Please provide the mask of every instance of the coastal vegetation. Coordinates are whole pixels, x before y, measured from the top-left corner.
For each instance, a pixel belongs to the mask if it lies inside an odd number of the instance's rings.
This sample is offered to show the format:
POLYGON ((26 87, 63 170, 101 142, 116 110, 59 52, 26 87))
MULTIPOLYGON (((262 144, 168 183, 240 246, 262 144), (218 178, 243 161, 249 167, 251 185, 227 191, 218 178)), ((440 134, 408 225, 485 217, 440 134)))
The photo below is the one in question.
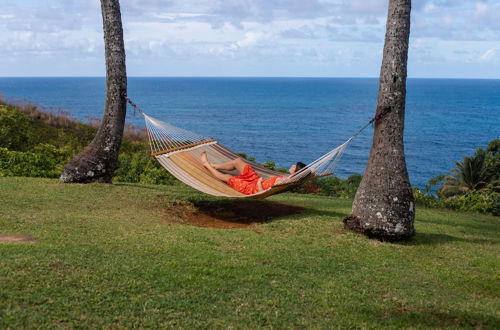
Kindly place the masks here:
MULTIPOLYGON (((89 123, 83 123, 69 117, 68 112, 40 108, 30 104, 10 104, 0 99, 0 176, 21 176, 54 178, 59 177, 65 164, 88 145, 95 135, 100 122, 94 119, 89 123)), ((163 184, 172 184, 177 181, 166 171, 160 170, 161 166, 148 155, 150 151, 144 131, 137 127, 126 125, 119 156, 119 168, 113 180, 138 183, 163 184)))
POLYGON ((500 215, 500 139, 494 139, 487 145, 486 149, 479 147, 473 155, 466 157, 461 161, 456 161, 456 168, 452 169, 450 174, 443 174, 429 180, 428 184, 423 191, 415 189, 416 200, 421 204, 430 207, 441 207, 458 210, 467 211, 472 211, 496 215, 500 215))

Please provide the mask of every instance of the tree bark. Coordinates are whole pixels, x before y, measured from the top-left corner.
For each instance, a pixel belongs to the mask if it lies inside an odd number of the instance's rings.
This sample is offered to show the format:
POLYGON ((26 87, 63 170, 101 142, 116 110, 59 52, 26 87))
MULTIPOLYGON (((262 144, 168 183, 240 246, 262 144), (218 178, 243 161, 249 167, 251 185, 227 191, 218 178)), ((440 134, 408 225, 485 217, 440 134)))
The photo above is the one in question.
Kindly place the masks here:
POLYGON ((101 5, 103 21, 106 69, 106 103, 102 122, 94 139, 82 152, 77 155, 64 167, 60 181, 67 183, 111 182, 115 170, 117 166, 118 155, 122 139, 126 114, 126 105, 125 98, 127 87, 127 81, 125 59, 125 53, 119 0, 101 0, 101 5))
POLYGON ((385 40, 381 70, 376 114, 380 115, 384 110, 389 109, 388 113, 375 122, 374 136, 368 164, 354 200, 351 214, 344 219, 345 228, 353 230, 374 238, 385 240, 398 240, 408 238, 415 234, 414 227, 415 206, 406 166, 403 139, 408 50, 410 27, 411 0, 390 0, 388 14, 385 40))

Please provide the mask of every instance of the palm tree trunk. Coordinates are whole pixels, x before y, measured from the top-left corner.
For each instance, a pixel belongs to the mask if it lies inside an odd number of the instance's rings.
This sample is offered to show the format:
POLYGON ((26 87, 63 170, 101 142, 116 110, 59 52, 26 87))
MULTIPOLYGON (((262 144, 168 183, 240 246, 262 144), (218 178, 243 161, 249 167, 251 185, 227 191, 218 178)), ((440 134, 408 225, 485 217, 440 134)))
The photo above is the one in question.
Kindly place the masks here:
POLYGON ((124 43, 119 0, 101 0, 101 5, 103 20, 106 66, 106 103, 102 123, 93 141, 80 153, 73 158, 64 168, 60 180, 67 183, 111 182, 117 163, 118 155, 122 139, 126 114, 126 104, 124 96, 127 89, 127 82, 124 43))
POLYGON ((344 219, 345 227, 364 234, 370 237, 387 240, 397 240, 407 238, 414 235, 414 201, 406 167, 403 138, 406 89, 407 61, 410 27, 411 0, 390 0, 388 14, 378 97, 377 114, 381 113, 386 109, 391 109, 384 117, 376 121, 372 146, 369 161, 354 200, 351 214, 344 219))

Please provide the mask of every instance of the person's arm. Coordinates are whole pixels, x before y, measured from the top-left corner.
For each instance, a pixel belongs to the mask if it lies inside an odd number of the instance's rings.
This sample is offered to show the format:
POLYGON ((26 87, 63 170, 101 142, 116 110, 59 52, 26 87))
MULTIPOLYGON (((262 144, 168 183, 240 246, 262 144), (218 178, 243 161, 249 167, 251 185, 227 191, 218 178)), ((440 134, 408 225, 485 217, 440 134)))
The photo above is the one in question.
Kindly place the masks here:
POLYGON ((279 177, 278 177, 274 184, 275 185, 281 184, 282 183, 287 179, 288 179, 289 176, 281 176, 279 177))
POLYGON ((262 182, 262 178, 259 178, 257 182, 258 192, 259 190, 259 192, 263 190, 262 182))

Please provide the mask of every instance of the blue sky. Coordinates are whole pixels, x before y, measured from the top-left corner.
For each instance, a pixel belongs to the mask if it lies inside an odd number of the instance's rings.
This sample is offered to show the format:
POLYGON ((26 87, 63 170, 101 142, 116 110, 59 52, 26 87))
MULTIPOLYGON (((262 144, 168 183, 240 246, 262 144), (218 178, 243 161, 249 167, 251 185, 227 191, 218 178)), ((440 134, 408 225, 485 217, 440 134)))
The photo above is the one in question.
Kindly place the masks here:
MULTIPOLYGON (((279 76, 378 77, 380 68, 388 0, 121 0, 122 15, 127 56, 127 71, 130 76, 279 76)), ((0 4, 0 76, 105 76, 100 2, 95 0, 2 0, 0 4)), ((411 34, 408 72, 410 77, 455 78, 500 78, 500 0, 413 0, 411 34)))

